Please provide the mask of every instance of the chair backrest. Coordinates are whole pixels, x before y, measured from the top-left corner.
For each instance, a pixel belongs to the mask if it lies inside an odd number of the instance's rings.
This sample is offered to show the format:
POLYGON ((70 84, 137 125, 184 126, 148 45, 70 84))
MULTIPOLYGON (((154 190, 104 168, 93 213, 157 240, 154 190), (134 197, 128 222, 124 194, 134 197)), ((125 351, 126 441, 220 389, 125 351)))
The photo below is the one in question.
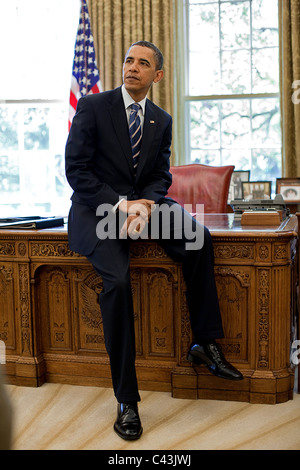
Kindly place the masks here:
POLYGON ((199 164, 192 164, 180 166, 172 166, 170 170, 173 176, 172 184, 168 192, 168 196, 174 199, 181 205, 188 204, 192 204, 192 212, 196 212, 196 204, 204 204, 204 213, 227 213, 227 202, 230 183, 234 166, 222 166, 218 167, 199 164))

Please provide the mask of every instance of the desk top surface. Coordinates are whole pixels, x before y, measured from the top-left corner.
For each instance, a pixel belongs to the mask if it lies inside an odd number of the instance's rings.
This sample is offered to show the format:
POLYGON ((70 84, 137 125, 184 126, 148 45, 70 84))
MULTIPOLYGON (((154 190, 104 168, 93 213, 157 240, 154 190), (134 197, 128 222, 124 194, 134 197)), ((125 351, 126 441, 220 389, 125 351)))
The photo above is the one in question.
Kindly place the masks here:
POLYGON ((228 214, 204 214, 204 224, 210 229, 211 233, 224 232, 228 232, 238 234, 246 234, 257 235, 266 234, 279 233, 283 234, 289 232, 298 232, 298 221, 296 216, 292 215, 283 220, 280 225, 276 226, 261 225, 249 226, 251 225, 243 226, 241 224, 241 218, 235 218, 233 213, 228 214))
MULTIPOLYGON (((241 226, 241 219, 236 219, 232 213, 226 214, 203 214, 199 217, 197 219, 208 228, 213 236, 234 236, 238 237, 249 236, 255 237, 266 236, 295 236, 298 232, 298 221, 297 216, 293 215, 288 217, 278 226, 266 226, 262 225, 258 226, 241 226)), ((37 238, 45 236, 61 237, 63 238, 67 237, 67 223, 63 226, 40 230, 26 229, 0 229, 0 236, 5 237, 4 238, 20 236, 23 238, 37 238)))

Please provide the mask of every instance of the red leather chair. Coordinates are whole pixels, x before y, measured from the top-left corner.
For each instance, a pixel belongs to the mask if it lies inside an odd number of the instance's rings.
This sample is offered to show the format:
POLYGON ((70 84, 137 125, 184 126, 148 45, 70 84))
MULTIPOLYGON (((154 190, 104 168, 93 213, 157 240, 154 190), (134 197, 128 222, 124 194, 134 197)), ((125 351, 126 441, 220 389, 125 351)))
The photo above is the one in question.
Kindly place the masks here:
POLYGON ((223 166, 217 167, 199 164, 192 164, 180 166, 172 166, 170 170, 173 176, 172 184, 168 192, 168 196, 176 200, 181 205, 188 204, 192 204, 192 212, 196 212, 196 204, 204 204, 204 213, 227 213, 227 202, 230 183, 234 166, 223 166))

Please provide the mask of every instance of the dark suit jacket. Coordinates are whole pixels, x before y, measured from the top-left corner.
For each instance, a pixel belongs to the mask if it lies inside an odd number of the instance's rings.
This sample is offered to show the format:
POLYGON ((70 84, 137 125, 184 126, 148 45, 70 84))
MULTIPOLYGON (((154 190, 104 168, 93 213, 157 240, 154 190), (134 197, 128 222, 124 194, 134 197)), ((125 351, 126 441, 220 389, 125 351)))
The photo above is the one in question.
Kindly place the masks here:
POLYGON ((136 174, 134 175, 127 119, 121 91, 121 87, 114 90, 87 96, 79 100, 66 145, 66 174, 68 181, 74 192, 71 198, 72 202, 69 217, 69 243, 72 250, 85 255, 90 254, 97 243, 96 226, 100 219, 96 215, 96 208, 101 204, 108 204, 115 205, 123 195, 129 200, 147 198, 157 202, 166 195, 172 179, 169 169, 170 150, 172 131, 172 120, 170 115, 147 99, 146 104, 141 152, 136 174))

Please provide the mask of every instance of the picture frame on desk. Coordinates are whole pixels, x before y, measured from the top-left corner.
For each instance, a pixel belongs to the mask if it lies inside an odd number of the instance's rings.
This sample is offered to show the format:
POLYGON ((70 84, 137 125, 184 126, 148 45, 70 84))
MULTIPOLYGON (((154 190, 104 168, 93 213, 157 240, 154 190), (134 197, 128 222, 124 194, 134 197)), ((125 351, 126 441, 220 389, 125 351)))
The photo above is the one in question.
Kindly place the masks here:
POLYGON ((300 203, 300 178, 277 178, 276 181, 276 194, 281 194, 285 202, 290 203, 300 203))
POLYGON ((271 197, 271 181, 249 181, 247 182, 242 182, 242 189, 243 199, 246 200, 255 200, 270 199, 271 197))
POLYGON ((243 198, 242 191, 242 182, 248 182, 250 178, 250 170, 243 170, 239 171, 233 171, 231 178, 229 190, 228 195, 228 203, 229 205, 232 200, 242 199, 243 198))

